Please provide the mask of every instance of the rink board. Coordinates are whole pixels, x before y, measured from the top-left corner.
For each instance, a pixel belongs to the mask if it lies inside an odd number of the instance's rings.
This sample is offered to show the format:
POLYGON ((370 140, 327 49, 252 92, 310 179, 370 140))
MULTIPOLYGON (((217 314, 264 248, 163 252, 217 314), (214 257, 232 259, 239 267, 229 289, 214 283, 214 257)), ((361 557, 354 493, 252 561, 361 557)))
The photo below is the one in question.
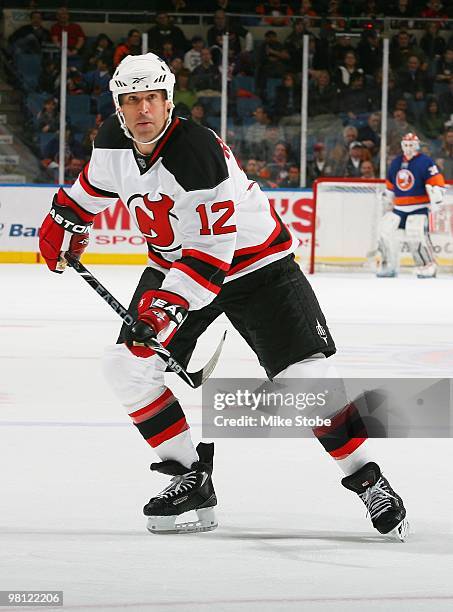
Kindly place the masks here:
MULTIPOLYGON (((376 247, 378 212, 376 199, 364 190, 356 189, 345 197, 342 191, 335 192, 335 187, 331 184, 329 196, 318 201, 316 216, 316 261, 321 263, 362 264, 376 247)), ((42 263, 38 246, 39 227, 48 211, 57 186, 0 186, 0 263, 42 263)), ((146 264, 146 242, 134 224, 121 200, 117 200, 116 204, 97 216, 90 234, 90 245, 82 260, 88 264, 98 263, 113 264, 146 264)), ((313 231, 313 190, 270 190, 266 192, 272 205, 299 240, 297 254, 299 261, 305 262, 309 261, 313 231)), ((452 214, 439 232, 433 233, 433 241, 439 263, 446 265, 453 265, 452 214)), ((447 197, 448 205, 453 207, 453 186, 449 185, 447 197)), ((405 245, 402 249, 402 263, 410 263, 410 257, 405 256, 405 245)))

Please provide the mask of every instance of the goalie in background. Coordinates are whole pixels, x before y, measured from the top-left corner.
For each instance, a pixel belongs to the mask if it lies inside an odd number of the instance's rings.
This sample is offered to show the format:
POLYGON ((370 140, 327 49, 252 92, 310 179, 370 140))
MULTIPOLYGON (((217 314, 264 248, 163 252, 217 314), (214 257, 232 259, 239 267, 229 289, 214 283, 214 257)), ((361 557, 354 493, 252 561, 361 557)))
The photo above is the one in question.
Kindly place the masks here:
POLYGON ((400 254, 400 240, 407 240, 415 264, 418 278, 432 278, 436 276, 437 268, 429 232, 429 213, 438 211, 442 205, 445 191, 445 183, 444 178, 433 160, 425 154, 420 152, 420 141, 415 133, 408 133, 402 137, 401 146, 403 153, 395 158, 390 166, 386 182, 386 189, 381 196, 386 210, 380 222, 378 250, 381 256, 381 261, 377 271, 377 277, 394 277, 398 274, 400 254))

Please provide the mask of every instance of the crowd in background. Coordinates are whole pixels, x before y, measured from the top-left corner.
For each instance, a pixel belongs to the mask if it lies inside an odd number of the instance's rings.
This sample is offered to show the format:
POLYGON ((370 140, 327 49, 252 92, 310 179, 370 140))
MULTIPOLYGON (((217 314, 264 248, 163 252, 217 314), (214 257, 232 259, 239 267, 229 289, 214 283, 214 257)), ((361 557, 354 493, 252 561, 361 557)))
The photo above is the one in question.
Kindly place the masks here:
POLYGON ((121 40, 113 40, 105 33, 87 39, 82 26, 72 22, 67 8, 57 10, 57 21, 47 30, 38 11, 31 12, 30 23, 11 34, 8 47, 11 61, 26 66, 23 58, 39 55, 42 59, 35 81, 20 81, 30 112, 30 139, 50 180, 57 180, 60 70, 58 55, 62 30, 68 31, 68 118, 65 159, 67 181, 74 180, 90 154, 92 142, 102 121, 114 111, 108 85, 116 66, 125 56, 142 53, 142 31, 148 32, 148 48, 164 59, 176 76, 175 114, 219 131, 223 33, 229 32, 228 73, 228 142, 247 174, 265 187, 299 187, 302 44, 304 34, 309 34, 309 81, 308 104, 309 126, 307 176, 308 186, 319 176, 378 177, 380 145, 382 78, 382 33, 373 18, 383 15, 391 16, 390 69, 388 89, 389 112, 387 152, 389 161, 400 152, 401 135, 414 129, 449 180, 453 178, 453 20, 453 10, 438 0, 420 1, 398 0, 392 4, 375 0, 342 2, 338 0, 287 2, 276 0, 246 2, 173 0, 165 5, 173 12, 212 12, 212 19, 203 36, 187 37, 182 26, 164 10, 159 10, 149 28, 129 30, 121 40), (345 18, 366 17, 352 33, 347 29, 345 18), (415 35, 413 18, 426 17, 423 33, 415 35), (262 41, 252 35, 250 27, 262 25, 262 41), (226 11, 239 10, 249 17, 227 17, 226 11))

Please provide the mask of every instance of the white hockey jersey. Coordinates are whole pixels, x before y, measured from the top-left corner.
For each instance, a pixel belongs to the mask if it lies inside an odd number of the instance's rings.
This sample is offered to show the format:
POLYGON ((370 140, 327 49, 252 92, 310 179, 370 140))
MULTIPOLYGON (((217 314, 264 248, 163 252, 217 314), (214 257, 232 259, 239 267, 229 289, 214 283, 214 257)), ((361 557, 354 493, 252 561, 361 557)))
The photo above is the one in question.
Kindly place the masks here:
POLYGON ((96 138, 91 159, 70 190, 60 189, 56 203, 72 208, 86 222, 121 198, 147 242, 149 265, 165 274, 162 289, 179 294, 187 300, 191 310, 199 309, 210 303, 220 291, 222 284, 284 257, 295 250, 298 242, 282 222, 257 184, 249 180, 237 163, 231 151, 213 131, 186 120, 174 118, 169 128, 158 142, 152 156, 141 156, 121 129, 116 116, 111 116, 102 126, 96 138))

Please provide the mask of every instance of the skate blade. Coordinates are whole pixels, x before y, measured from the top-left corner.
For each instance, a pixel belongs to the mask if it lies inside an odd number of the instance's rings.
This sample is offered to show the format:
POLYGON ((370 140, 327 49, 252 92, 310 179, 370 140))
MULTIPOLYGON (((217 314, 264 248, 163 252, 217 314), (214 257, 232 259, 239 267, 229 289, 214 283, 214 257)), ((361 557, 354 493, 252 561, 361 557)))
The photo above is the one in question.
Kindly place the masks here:
POLYGON ((157 534, 171 534, 196 533, 212 531, 217 528, 218 524, 213 508, 205 508, 196 510, 198 520, 194 521, 189 521, 177 523, 178 515, 168 516, 154 516, 148 517, 147 529, 150 533, 157 534))
POLYGON ((386 536, 391 537, 391 538, 401 542, 405 542, 409 535, 410 531, 410 527, 407 519, 403 519, 394 529, 389 532, 386 536))

